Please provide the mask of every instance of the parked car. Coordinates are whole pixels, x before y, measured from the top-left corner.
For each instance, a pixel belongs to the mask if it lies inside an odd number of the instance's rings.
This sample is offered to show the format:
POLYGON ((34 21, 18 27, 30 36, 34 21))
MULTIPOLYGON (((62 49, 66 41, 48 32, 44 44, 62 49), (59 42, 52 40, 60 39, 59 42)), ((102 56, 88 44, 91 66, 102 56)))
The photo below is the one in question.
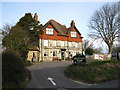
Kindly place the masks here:
POLYGON ((86 56, 82 54, 78 54, 74 56, 71 58, 73 60, 73 64, 78 65, 85 65, 86 63, 86 56))

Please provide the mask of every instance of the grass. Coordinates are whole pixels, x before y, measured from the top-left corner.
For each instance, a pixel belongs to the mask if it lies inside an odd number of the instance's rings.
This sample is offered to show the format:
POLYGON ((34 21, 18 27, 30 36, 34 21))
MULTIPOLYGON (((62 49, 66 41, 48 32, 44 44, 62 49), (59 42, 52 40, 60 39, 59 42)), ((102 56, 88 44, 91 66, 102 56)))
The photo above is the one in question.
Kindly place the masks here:
POLYGON ((66 68, 64 72, 66 76, 72 79, 79 81, 81 81, 89 83, 98 83, 102 82, 107 81, 118 79, 120 79, 120 60, 106 60, 104 61, 96 61, 88 63, 86 66, 79 66, 71 65, 66 68))

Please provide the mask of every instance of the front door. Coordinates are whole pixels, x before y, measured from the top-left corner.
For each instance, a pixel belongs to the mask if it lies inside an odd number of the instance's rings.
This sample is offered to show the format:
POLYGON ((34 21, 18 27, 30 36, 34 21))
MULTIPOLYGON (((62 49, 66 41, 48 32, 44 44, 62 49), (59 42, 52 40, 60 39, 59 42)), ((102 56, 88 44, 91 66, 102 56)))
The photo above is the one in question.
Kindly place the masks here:
POLYGON ((63 50, 61 53, 61 59, 64 60, 65 56, 65 52, 63 50))

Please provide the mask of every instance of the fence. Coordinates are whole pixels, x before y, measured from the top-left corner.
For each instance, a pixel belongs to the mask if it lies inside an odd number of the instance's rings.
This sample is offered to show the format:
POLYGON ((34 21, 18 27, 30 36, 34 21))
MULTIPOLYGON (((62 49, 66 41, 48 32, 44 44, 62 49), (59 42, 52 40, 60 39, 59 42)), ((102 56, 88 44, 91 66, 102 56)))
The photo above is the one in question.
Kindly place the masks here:
POLYGON ((107 60, 111 59, 111 55, 109 54, 94 54, 92 55, 87 55, 86 58, 87 61, 92 60, 107 60))

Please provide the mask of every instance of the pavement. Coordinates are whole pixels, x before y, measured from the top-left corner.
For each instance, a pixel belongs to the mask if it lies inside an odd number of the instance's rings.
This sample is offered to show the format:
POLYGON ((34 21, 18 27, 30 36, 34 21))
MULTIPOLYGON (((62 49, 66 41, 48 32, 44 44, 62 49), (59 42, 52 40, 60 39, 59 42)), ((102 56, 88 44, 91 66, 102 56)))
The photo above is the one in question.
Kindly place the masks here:
POLYGON ((85 83, 72 80, 68 78, 64 75, 64 72, 65 68, 71 64, 73 63, 70 61, 55 61, 53 62, 45 62, 37 63, 31 66, 27 67, 31 72, 31 76, 32 78, 28 84, 27 84, 26 88, 56 88, 62 90, 66 90, 66 88, 118 88, 119 85, 117 84, 120 84, 119 80, 115 80, 107 82, 96 84, 89 84, 85 83))

